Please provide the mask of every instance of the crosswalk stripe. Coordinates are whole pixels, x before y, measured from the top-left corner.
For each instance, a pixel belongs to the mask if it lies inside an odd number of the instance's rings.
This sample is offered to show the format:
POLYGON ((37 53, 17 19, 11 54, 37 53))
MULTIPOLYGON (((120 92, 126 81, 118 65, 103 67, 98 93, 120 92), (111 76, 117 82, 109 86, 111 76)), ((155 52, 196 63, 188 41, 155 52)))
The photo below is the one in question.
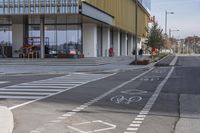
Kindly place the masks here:
POLYGON ((17 89, 11 89, 7 88, 9 89, 0 89, 0 91, 15 91, 16 92, 17 91, 22 92, 20 91, 29 92, 42 92, 40 91, 45 92, 56 92, 64 90, 62 89, 19 89, 21 88, 17 89))
POLYGON ((50 95, 53 93, 48 93, 38 92, 40 93, 32 92, 6 92, 0 91, 0 95, 10 95, 8 94, 13 95, 42 95, 43 96, 50 95))
POLYGON ((57 84, 43 83, 38 83, 40 84, 32 83, 26 83, 19 85, 22 86, 28 86, 26 85, 31 86, 38 86, 36 85, 47 86, 51 85, 54 86, 64 86, 71 87, 75 85, 73 84, 57 84))
POLYGON ((25 100, 29 99, 31 100, 34 99, 38 99, 44 97, 42 96, 4 96, 0 95, 0 99, 27 99, 25 100))
POLYGON ((31 86, 25 85, 27 86, 23 85, 25 86, 21 85, 17 85, 19 86, 12 86, 12 88, 54 88, 57 89, 55 88, 61 89, 65 89, 70 88, 72 87, 58 86, 41 86, 39 85, 35 86, 31 86))
POLYGON ((82 84, 86 82, 76 81, 67 81, 69 80, 63 81, 57 81, 51 80, 53 81, 34 81, 30 83, 51 83, 55 84, 57 83, 60 84, 58 83, 65 84, 82 84))
MULTIPOLYGON (((29 82, 27 83, 22 83, 17 85, 9 86, 4 88, 0 88, 0 99, 10 99, 35 100, 39 99, 55 94, 64 90, 73 88, 89 82, 92 81, 97 80, 110 75, 111 74, 93 74, 77 73, 73 73, 70 75, 63 76, 61 77, 57 77, 49 79, 42 80, 29 82)), ((0 84, 6 83, 10 81, 0 81, 0 84)))
POLYGON ((72 83, 68 82, 70 83, 60 82, 33 82, 29 83, 22 83, 25 85, 30 84, 34 85, 35 84, 42 84, 55 85, 77 85, 85 83, 86 82, 80 82, 82 83, 78 82, 80 83, 74 83, 76 82, 72 83))
POLYGON ((0 81, 0 84, 4 84, 10 82, 8 81, 0 81))

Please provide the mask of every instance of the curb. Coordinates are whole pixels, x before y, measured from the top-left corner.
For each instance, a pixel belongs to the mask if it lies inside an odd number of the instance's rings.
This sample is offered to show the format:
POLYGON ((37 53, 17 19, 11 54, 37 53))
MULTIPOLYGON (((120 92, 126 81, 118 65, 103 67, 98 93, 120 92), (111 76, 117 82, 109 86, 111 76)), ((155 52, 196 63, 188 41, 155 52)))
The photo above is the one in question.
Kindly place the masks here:
POLYGON ((14 124, 14 120, 12 112, 6 107, 0 106, 0 133, 11 133, 13 132, 14 124))

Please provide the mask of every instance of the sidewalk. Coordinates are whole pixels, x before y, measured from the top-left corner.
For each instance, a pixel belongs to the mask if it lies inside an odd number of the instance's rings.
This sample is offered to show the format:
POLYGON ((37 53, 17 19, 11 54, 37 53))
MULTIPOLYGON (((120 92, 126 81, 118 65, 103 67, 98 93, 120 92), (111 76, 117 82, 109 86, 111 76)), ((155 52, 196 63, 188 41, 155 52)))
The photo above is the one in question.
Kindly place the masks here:
POLYGON ((84 66, 95 66, 108 64, 124 60, 125 59, 129 58, 130 57, 122 56, 120 57, 98 57, 92 58, 94 57, 80 58, 54 58, 36 59, 18 58, 0 58, 0 65, 33 65, 50 66, 84 66))
MULTIPOLYGON (((9 74, 35 74, 67 74, 71 72, 111 72, 123 70, 136 69, 140 69, 149 66, 139 66, 129 65, 129 63, 133 61, 135 57, 117 57, 111 58, 109 57, 105 58, 101 57, 103 58, 89 58, 77 60, 69 59, 63 60, 57 59, 51 59, 43 60, 46 62, 42 63, 46 65, 40 65, 41 61, 41 60, 32 62, 27 64, 21 64, 19 63, 15 64, 17 61, 22 62, 24 61, 16 59, 7 60, 3 59, 3 60, 0 60, 0 62, 3 61, 4 63, 5 64, 1 63, 0 68, 0 75, 9 74), (104 62, 103 64, 95 65, 85 65, 88 60, 93 60, 93 62, 104 62), (79 61, 79 65, 71 65, 68 60, 73 60, 73 62, 79 61), (81 61, 83 65, 81 65, 81 61), (64 62, 67 61, 69 62, 64 62)), ((148 56, 145 57, 148 58, 148 56)))
POLYGON ((0 106, 0 133, 12 133, 14 126, 13 114, 12 113, 8 108, 0 106))
POLYGON ((200 99, 200 95, 184 94, 183 93, 180 97, 179 102, 180 100, 180 118, 177 122, 176 126, 175 127, 175 133, 200 133, 200 126, 199 128, 200 122, 200 105, 199 101, 200 99))

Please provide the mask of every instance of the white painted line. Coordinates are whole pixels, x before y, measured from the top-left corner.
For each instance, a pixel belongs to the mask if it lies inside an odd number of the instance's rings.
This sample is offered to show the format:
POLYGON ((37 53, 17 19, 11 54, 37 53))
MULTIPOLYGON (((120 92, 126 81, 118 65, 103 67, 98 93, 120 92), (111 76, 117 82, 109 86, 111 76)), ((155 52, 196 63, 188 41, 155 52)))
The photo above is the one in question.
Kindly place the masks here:
POLYGON ((78 107, 75 109, 79 110, 83 110, 85 108, 81 107, 78 107))
POLYGON ((107 76, 102 76, 101 78, 95 79, 90 80, 92 81, 85 82, 82 84, 69 88, 65 88, 64 90, 50 95, 40 98, 30 101, 17 105, 9 108, 11 110, 24 106, 38 101, 51 97, 62 93, 70 90, 78 86, 79 86, 92 82, 106 78, 110 76, 112 76, 116 74, 117 73, 112 73, 114 74, 111 74, 107 76))
POLYGON ((126 131, 123 133, 135 133, 137 132, 132 132, 126 131))
POLYGON ((73 129, 71 130, 78 131, 80 133, 92 133, 105 131, 115 129, 117 126, 113 124, 99 120, 97 120, 90 122, 86 122, 75 124, 71 126, 68 126, 68 128, 73 129), (83 131, 78 128, 72 126, 77 126, 89 124, 94 124, 95 123, 100 123, 110 127, 106 128, 98 129, 95 130, 89 131, 83 131))
POLYGON ((142 115, 146 115, 150 112, 148 111, 142 111, 138 114, 142 115))
POLYGON ((175 56, 175 57, 170 64, 170 66, 174 66, 176 64, 178 57, 179 56, 175 56))
POLYGON ((143 118, 135 118, 135 120, 139 121, 143 121, 145 119, 143 118))
POLYGON ((30 86, 26 85, 28 86, 22 85, 15 85, 17 86, 12 86, 12 88, 53 88, 64 89, 69 88, 69 86, 65 87, 66 86, 39 86, 41 85, 30 86))
POLYGON ((64 117, 69 117, 73 115, 71 114, 67 114, 69 113, 61 115, 64 117))
POLYGON ((87 124, 91 124, 93 122, 82 122, 84 123, 73 124, 77 126, 87 124))
POLYGON ((79 109, 75 109, 71 111, 75 112, 79 112, 81 110, 79 109))
POLYGON ((41 133, 41 131, 32 131, 29 133, 41 133))
POLYGON ((70 126, 67 127, 69 128, 80 133, 87 133, 89 132, 82 131, 74 127, 70 126))
POLYGON ((43 97, 44 96, 0 96, 0 99, 23 99, 21 100, 25 99, 29 100, 34 99, 39 99, 43 97))
POLYGON ((22 89, 18 88, 20 89, 0 89, 0 91, 7 91, 10 92, 8 91, 21 92, 56 92, 64 90, 62 89, 22 89))
POLYGON ((87 108, 89 106, 85 105, 81 105, 80 108, 87 108))
POLYGON ((133 89, 129 90, 121 91, 121 93, 126 94, 132 95, 139 94, 146 94, 148 92, 146 91, 136 89, 133 89))
POLYGON ((137 115, 137 117, 143 118, 147 116, 145 115, 137 115))
POLYGON ((24 83, 19 86, 39 86, 37 85, 42 86, 51 86, 49 85, 54 86, 73 86, 77 84, 59 84, 45 83, 36 83, 38 84, 34 83, 24 83))
POLYGON ((90 131, 87 133, 100 132, 108 130, 111 130, 116 128, 116 126, 114 127, 107 128, 95 130, 94 131, 90 131))
POLYGON ((0 81, 0 85, 1 84, 9 83, 11 81, 0 81))
POLYGON ((67 81, 59 81, 55 82, 54 80, 51 81, 45 81, 41 82, 41 81, 38 82, 34 81, 30 83, 35 84, 45 83, 52 84, 64 84, 69 85, 67 84, 71 85, 78 84, 82 84, 86 82, 84 82, 70 81, 65 80, 67 81))
POLYGON ((128 126, 133 127, 140 127, 140 124, 131 124, 128 126))
MULTIPOLYGON (((144 121, 145 117, 141 117, 141 116, 145 116, 148 115, 148 114, 151 109, 153 105, 157 99, 162 89, 167 82, 170 77, 172 74, 174 70, 174 67, 172 67, 169 72, 165 78, 157 87, 154 93, 150 98, 143 109, 142 110, 139 114, 141 114, 136 116, 138 117, 136 117, 134 122, 137 121, 144 121), (146 115, 141 115, 142 113, 146 113, 146 115)), ((129 128, 128 126, 127 131, 129 131, 130 127, 129 128)))
POLYGON ((127 128, 127 131, 137 131, 139 129, 137 128, 127 128))
POLYGON ((68 114, 74 115, 76 112, 68 112, 68 114))
POLYGON ((134 121, 131 123, 136 124, 142 124, 142 121, 134 121))
POLYGON ((41 93, 29 92, 4 92, 0 91, 0 95, 37 95, 35 96, 40 95, 38 96, 42 95, 43 96, 50 95, 53 93, 47 93, 39 92, 41 93))
MULTIPOLYGON (((99 100, 103 99, 105 97, 121 88, 126 85, 140 78, 148 73, 154 69, 155 68, 152 68, 150 69, 149 70, 144 72, 141 74, 140 74, 137 76, 119 85, 113 88, 109 91, 99 96, 94 99, 90 100, 89 102, 82 104, 84 105, 80 105, 80 106, 75 108, 75 109, 81 107, 79 108, 84 107, 83 109, 84 109, 89 106, 95 103, 99 100)), ((74 114, 72 114, 70 113, 72 112, 67 112, 67 113, 62 115, 63 117, 67 116, 65 117, 69 117, 75 114, 79 112, 73 112, 74 114), (70 116, 67 114, 71 114, 71 115, 70 116)), ((68 126, 70 127, 68 128, 74 128, 72 127, 68 126)), ((81 109, 80 111, 82 111, 81 109)))

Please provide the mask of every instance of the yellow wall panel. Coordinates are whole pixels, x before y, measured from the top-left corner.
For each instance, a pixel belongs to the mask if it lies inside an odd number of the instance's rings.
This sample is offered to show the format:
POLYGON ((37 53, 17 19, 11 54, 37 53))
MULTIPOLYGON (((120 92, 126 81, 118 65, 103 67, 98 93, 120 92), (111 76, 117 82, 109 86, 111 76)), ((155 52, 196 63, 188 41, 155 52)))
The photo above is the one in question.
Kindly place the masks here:
MULTIPOLYGON (((114 21, 113 26, 114 26, 128 32, 135 33, 135 9, 136 5, 134 0, 84 0, 87 2, 104 11, 114 16, 114 21)), ((146 35, 146 31, 145 28, 147 25, 147 20, 148 15, 146 13, 143 9, 139 7, 138 10, 138 33, 141 37, 142 36, 146 35)))

